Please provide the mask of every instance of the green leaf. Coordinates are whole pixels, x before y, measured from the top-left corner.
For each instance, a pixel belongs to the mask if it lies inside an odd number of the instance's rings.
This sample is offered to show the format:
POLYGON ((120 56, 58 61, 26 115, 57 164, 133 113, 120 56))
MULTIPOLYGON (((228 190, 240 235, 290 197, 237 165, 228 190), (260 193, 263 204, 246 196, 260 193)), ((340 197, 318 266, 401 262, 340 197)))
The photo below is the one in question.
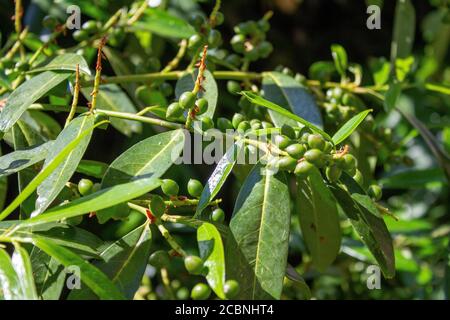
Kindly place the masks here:
POLYGON ((201 194, 194 217, 197 218, 201 216, 203 211, 214 198, 218 193, 224 184, 227 178, 231 172, 236 162, 238 153, 241 147, 237 143, 230 147, 217 165, 215 169, 209 178, 201 194))
POLYGON ((160 183, 159 179, 151 178, 142 178, 128 183, 118 185, 108 188, 100 190, 94 193, 75 200, 67 204, 52 208, 45 213, 24 221, 21 225, 23 227, 27 227, 74 217, 90 212, 94 212, 138 197, 159 187, 160 183))
POLYGON ((399 172, 388 176, 381 179, 379 182, 384 188, 401 189, 420 189, 429 187, 433 185, 440 185, 446 182, 445 175, 443 171, 439 168, 433 168, 429 169, 417 169, 399 172))
POLYGON ((6 300, 19 300, 23 299, 22 292, 20 287, 20 283, 17 275, 13 267, 10 256, 8 254, 5 250, 0 248, 0 299, 2 297, 6 300))
MULTIPOLYGON (((3 210, 5 203, 7 195, 8 184, 8 180, 7 177, 1 174, 0 175, 0 210, 3 210)), ((1 147, 0 146, 0 156, 2 153, 1 147)), ((4 171, 2 170, 4 169, 0 169, 0 172, 4 171)), ((5 167, 2 165, 0 165, 1 167, 5 167)), ((1 159, 0 162, 1 163, 2 163, 1 159)), ((3 158, 2 156, 0 159, 3 158)))
MULTIPOLYGON (((286 110, 313 124, 318 127, 323 127, 323 122, 319 110, 314 99, 305 87, 304 87, 291 77, 278 72, 269 72, 263 74, 263 85, 264 95, 266 99, 271 101, 286 110)), ((266 106, 270 109, 269 112, 271 118, 276 126, 280 127, 284 124, 288 124, 297 128, 298 122, 307 125, 303 122, 291 117, 287 114, 283 113, 266 106)))
POLYGON ((336 72, 336 70, 335 66, 332 62, 328 61, 317 61, 312 64, 309 69, 309 77, 312 79, 317 80, 321 82, 329 81, 336 72))
MULTIPOLYGON (((136 108, 132 102, 117 84, 107 84, 105 85, 101 85, 97 96, 97 108, 102 109, 109 110, 118 112, 135 113, 137 112, 136 108)), ((141 133, 142 129, 142 126, 140 122, 115 118, 111 118, 111 123, 113 127, 126 136, 130 136, 134 133, 141 133)), ((93 88, 82 88, 81 91, 88 101, 93 88)))
POLYGON ((10 204, 0 215, 0 221, 2 220, 15 210, 22 202, 26 200, 47 177, 61 164, 74 148, 82 141, 84 137, 88 135, 93 131, 95 127, 96 127, 105 123, 103 121, 98 123, 94 126, 85 130, 76 138, 68 143, 56 157, 44 168, 34 178, 22 191, 10 204))
POLYGON ((188 38, 195 34, 195 29, 184 20, 170 14, 165 11, 159 9, 153 8, 147 8, 141 21, 134 23, 132 29, 139 30, 148 31, 156 34, 163 37, 176 38, 188 38))
POLYGON ((332 139, 335 145, 339 144, 352 134, 355 129, 361 124, 369 113, 373 111, 371 109, 360 112, 349 120, 333 135, 332 139))
POLYGON ((275 104, 251 92, 247 91, 241 93, 246 96, 249 101, 253 103, 267 108, 283 115, 300 123, 309 128, 313 131, 320 134, 330 141, 332 141, 331 137, 325 132, 311 123, 302 118, 275 104))
POLYGON ((19 282, 23 293, 23 300, 38 300, 38 296, 36 290, 30 258, 27 251, 17 243, 14 242, 15 250, 12 256, 12 264, 15 271, 18 277, 19 282))
POLYGON ((323 180, 322 176, 318 170, 314 170, 307 179, 297 179, 297 189, 296 206, 297 210, 303 237, 309 251, 312 257, 313 264, 323 273, 327 268, 335 259, 339 252, 341 239, 341 233, 339 224, 338 211, 336 201, 323 180))
POLYGON ((391 80, 389 83, 388 90, 385 92, 384 103, 383 105, 386 112, 388 112, 395 108, 399 97, 401 93, 401 83, 396 80, 391 80))
POLYGON ((71 74, 71 72, 59 72, 47 71, 36 76, 25 82, 12 92, 0 114, 0 131, 5 132, 12 128, 12 127, 27 109, 30 105, 45 95, 49 91, 60 83, 68 78, 71 74))
POLYGON ((34 244, 49 255, 53 257, 66 267, 76 266, 80 268, 80 280, 92 290, 100 299, 109 300, 123 300, 124 298, 116 286, 109 280, 107 276, 87 261, 83 259, 68 249, 57 245, 51 241, 40 239, 34 241, 34 244))
POLYGON ((238 299, 279 299, 281 295, 287 260, 290 222, 290 197, 285 175, 281 173, 274 175, 267 169, 258 164, 247 177, 239 193, 235 206, 232 219, 230 223, 230 233, 227 238, 227 278, 237 280, 240 284, 241 288, 238 299))
POLYGON ((206 277, 209 285, 218 297, 222 299, 226 299, 223 289, 225 281, 225 264, 224 249, 221 236, 219 232, 213 224, 207 223, 203 223, 197 230, 197 238, 200 255, 204 262, 204 266, 208 269, 206 277))
MULTIPOLYGON (((202 85, 205 90, 198 93, 197 98, 205 98, 208 102, 208 108, 206 112, 196 117, 196 118, 201 119, 205 117, 213 118, 217 103, 218 99, 218 88, 215 80, 212 74, 207 69, 204 74, 205 79, 202 83, 202 85)), ((190 91, 194 89, 196 78, 197 78, 198 70, 193 71, 195 72, 187 73, 184 75, 177 81, 175 89, 175 95, 178 100, 183 92, 190 91)))
POLYGON ((430 91, 436 92, 447 95, 450 95, 450 87, 441 84, 431 83, 426 83, 425 86, 426 89, 430 91))
POLYGON ((409 74, 414 63, 414 58, 413 56, 409 56, 405 58, 402 58, 404 59, 399 58, 395 60, 395 71, 398 81, 403 82, 408 74, 409 74))
POLYGON ((379 264, 383 273, 386 278, 392 278, 395 274, 395 260, 392 240, 389 232, 383 219, 380 215, 372 200, 365 193, 358 184, 351 177, 344 173, 340 180, 347 186, 348 191, 336 185, 329 186, 343 211, 349 219, 353 226, 376 260, 379 264))
POLYGON ((108 168, 108 164, 107 164, 103 162, 91 160, 81 160, 76 169, 76 172, 92 177, 99 179, 103 178, 104 175, 108 168))
POLYGON ((332 44, 331 49, 332 55, 336 69, 343 78, 346 74, 346 72, 348 65, 348 59, 347 54, 345 50, 341 45, 337 44, 332 44))
POLYGON ((389 79, 390 71, 390 64, 384 57, 378 59, 373 63, 372 70, 373 75, 372 75, 376 86, 381 86, 385 84, 389 79))
POLYGON ((39 132, 45 137, 50 140, 54 140, 59 134, 62 130, 61 126, 58 121, 53 118, 48 114, 40 111, 35 110, 31 110, 27 112, 29 113, 31 119, 37 124, 39 128, 39 132))
POLYGON ((415 22, 416 24, 415 10, 411 0, 397 0, 397 3, 395 11, 395 16, 392 40, 391 47, 391 57, 392 67, 394 67, 394 62, 399 58, 405 58, 410 55, 413 47, 415 32, 415 22))
POLYGON ((91 75, 88 64, 85 59, 81 55, 74 53, 64 53, 66 54, 59 55, 55 58, 49 63, 44 66, 35 68, 29 71, 29 73, 41 72, 46 71, 71 71, 76 72, 76 66, 79 65, 79 69, 80 73, 83 73, 87 75, 91 75))
POLYGON ((289 264, 288 265, 286 271, 286 276, 289 280, 293 281, 294 284, 299 290, 303 295, 306 300, 312 299, 311 298, 311 292, 309 287, 306 283, 302 276, 298 273, 296 269, 289 264))
MULTIPOLYGON (((37 215, 42 213, 49 207, 72 176, 75 171, 89 144, 92 134, 91 129, 88 134, 84 135, 77 145, 51 173, 37 188, 38 197, 36 201, 36 208, 32 215, 37 215)), ((53 143, 44 163, 43 170, 52 163, 55 158, 62 152, 69 142, 75 140, 87 130, 93 126, 95 121, 95 116, 91 114, 79 116, 70 122, 68 126, 64 129, 53 143)))
MULTIPOLYGON (((105 248, 100 255, 103 261, 97 261, 92 264, 108 276, 111 281, 117 286, 126 299, 132 299, 140 284, 143 277, 150 253, 151 239, 151 231, 147 222, 145 224, 137 228, 126 235, 122 238, 105 248)), ((90 300, 96 297, 92 291, 86 288, 79 290, 75 290, 71 292, 69 299, 76 300, 90 300)))

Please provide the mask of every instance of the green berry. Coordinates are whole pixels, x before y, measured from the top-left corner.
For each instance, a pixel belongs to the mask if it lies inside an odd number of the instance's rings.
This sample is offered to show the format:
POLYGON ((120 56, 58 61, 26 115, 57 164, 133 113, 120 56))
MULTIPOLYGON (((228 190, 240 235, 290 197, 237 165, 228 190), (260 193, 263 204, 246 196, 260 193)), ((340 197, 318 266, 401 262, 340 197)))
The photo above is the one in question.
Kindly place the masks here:
POLYGON ((30 66, 28 62, 22 61, 18 61, 15 65, 15 69, 18 71, 23 72, 28 71, 30 68, 30 66))
POLYGON ((287 136, 281 135, 276 135, 274 139, 275 139, 275 143, 278 147, 279 148, 283 150, 292 143, 291 138, 290 140, 287 136))
POLYGON ((301 84, 304 84, 305 83, 307 79, 306 78, 303 74, 299 73, 296 73, 294 78, 295 80, 296 81, 301 84))
POLYGON ((331 182, 336 182, 340 177, 342 173, 342 169, 335 165, 331 166, 326 168, 326 175, 327 179, 331 182))
POLYGON ((278 165, 281 170, 293 171, 296 167, 297 163, 297 160, 289 156, 285 156, 287 157, 283 157, 278 161, 278 165))
POLYGON ((217 127, 220 131, 225 132, 227 131, 225 130, 229 130, 233 129, 233 125, 231 121, 230 120, 226 118, 221 117, 217 119, 217 127))
POLYGON ((173 93, 173 89, 172 84, 171 86, 168 82, 164 82, 160 84, 160 89, 164 96, 168 97, 172 95, 173 93))
POLYGON ((237 34, 233 36, 230 42, 234 51, 238 53, 243 53, 245 50, 245 44, 246 38, 244 35, 240 34, 237 34))
POLYGON ((160 196, 156 195, 153 195, 151 198, 149 206, 149 208, 152 214, 158 218, 159 218, 165 213, 166 207, 164 200, 160 196))
POLYGON ((187 271, 191 274, 196 275, 200 274, 203 268, 203 261, 200 257, 196 256, 187 256, 184 260, 184 264, 187 271))
POLYGON ((73 37, 75 41, 80 42, 85 40, 88 39, 89 35, 88 34, 85 30, 77 30, 73 33, 73 37))
POLYGON ((78 184, 78 189, 79 193, 83 196, 90 194, 92 191, 93 183, 91 180, 87 179, 81 179, 78 184))
POLYGON ((182 93, 179 99, 179 103, 182 108, 185 109, 190 109, 195 106, 194 105, 196 100, 196 95, 192 92, 187 91, 183 93, 182 93))
POLYGON ((364 184, 363 183, 363 178, 362 173, 358 170, 357 169, 354 175, 353 174, 353 179, 360 185, 364 184))
POLYGON ((198 198, 200 197, 203 189, 203 186, 201 182, 195 179, 190 179, 187 185, 187 189, 189 194, 193 197, 198 198))
POLYGON ((259 27, 261 31, 265 33, 265 32, 269 31, 270 27, 270 26, 269 22, 265 19, 262 19, 257 22, 258 26, 259 27))
POLYGON ((261 123, 263 128, 266 129, 275 127, 273 125, 273 124, 270 123, 265 121, 262 121, 261 123))
POLYGON ((199 115, 203 114, 207 111, 208 107, 208 102, 205 98, 201 98, 197 100, 196 100, 195 104, 198 110, 197 111, 197 115, 199 115))
POLYGON ((238 95, 238 94, 241 90, 241 86, 237 81, 233 81, 231 80, 227 82, 227 88, 228 92, 234 95, 238 95))
POLYGON ((281 128, 281 134, 286 136, 291 139, 296 139, 296 133, 293 127, 289 125, 285 124, 283 124, 281 128))
POLYGON ((246 133, 247 131, 251 129, 251 126, 249 122, 245 120, 241 122, 240 122, 237 128, 237 131, 242 134, 246 133))
POLYGON ((192 25, 197 29, 199 29, 206 23, 206 19, 205 18, 202 14, 198 13, 194 13, 190 16, 189 20, 192 25))
POLYGON ((223 24, 224 20, 224 16, 222 12, 220 12, 220 11, 216 13, 215 20, 215 25, 218 26, 222 24, 223 24))
POLYGON ((187 300, 189 297, 189 292, 188 288, 184 287, 183 287, 176 291, 176 296, 178 300, 187 300))
POLYGON ((256 122, 251 123, 251 129, 254 130, 258 130, 262 128, 262 125, 260 121, 256 122))
POLYGON ((240 288, 239 283, 235 280, 229 280, 227 281, 226 281, 223 288, 224 290, 225 295, 227 299, 232 299, 232 298, 236 297, 240 290, 240 288))
POLYGON ((303 157, 306 151, 306 148, 301 144, 291 144, 293 145, 289 145, 285 150, 289 155, 295 159, 299 159, 303 157))
POLYGON ((211 216, 212 221, 216 222, 221 223, 223 222, 225 218, 225 214, 223 210, 220 208, 216 208, 218 209, 213 210, 211 216))
POLYGON ((330 153, 333 149, 333 144, 331 142, 327 141, 326 140, 323 150, 324 153, 330 153))
POLYGON ((194 49, 200 46, 203 40, 203 39, 200 35, 196 34, 195 34, 191 36, 188 41, 188 48, 190 49, 194 49))
POLYGON ((312 134, 308 136, 308 144, 311 149, 314 149, 323 150, 325 146, 325 142, 322 136, 317 134, 312 134))
POLYGON ((157 268, 162 268, 168 266, 170 262, 170 258, 167 252, 167 251, 162 250, 158 250, 151 254, 149 258, 149 263, 153 266, 157 268))
POLYGON ((191 298, 194 300, 204 300, 208 299, 211 293, 211 289, 206 284, 202 283, 197 283, 193 288, 191 292, 191 298))
POLYGON ((237 129, 240 123, 245 120, 245 116, 239 113, 238 113, 234 114, 234 115, 232 119, 232 124, 235 129, 237 129))
POLYGON ((308 139, 311 134, 312 133, 306 132, 302 134, 300 140, 302 141, 300 142, 307 143, 308 143, 308 139))
POLYGON ((374 184, 372 185, 370 185, 367 192, 369 196, 375 200, 375 201, 379 201, 381 199, 382 195, 382 190, 379 185, 374 184))
POLYGON ((183 109, 178 102, 174 102, 169 105, 166 111, 166 118, 169 119, 175 120, 176 119, 183 115, 184 110, 183 109))
POLYGON ((254 47, 244 53, 246 58, 251 61, 255 61, 258 60, 259 56, 259 52, 257 47, 254 47))
POLYGON ((98 29, 98 23, 96 21, 92 20, 89 20, 82 24, 82 30, 84 30, 89 33, 95 33, 98 29))
POLYGON ((263 58, 267 58, 272 52, 273 51, 273 47, 271 43, 267 41, 262 41, 256 48, 256 49, 258 52, 259 57, 263 58))
POLYGON ((225 60, 225 62, 235 67, 239 67, 241 63, 241 57, 236 54, 230 54, 225 60))
POLYGON ((314 168, 314 165, 307 161, 302 161, 298 163, 294 171, 295 175, 301 178, 304 178, 308 176, 313 168, 314 168))
POLYGON ((342 165, 344 170, 349 171, 350 171, 357 167, 357 162, 356 158, 352 155, 351 154, 347 154, 342 157, 343 160, 342 165))
POLYGON ((161 188, 164 194, 168 196, 177 196, 179 192, 179 187, 176 181, 169 179, 166 179, 162 180, 161 188))
POLYGON ((214 29, 211 29, 208 36, 208 43, 211 48, 213 48, 217 47, 221 44, 222 40, 222 37, 220 32, 214 29))
POLYGON ((309 149, 304 155, 305 159, 309 162, 317 166, 321 166, 323 164, 324 156, 323 158, 324 155, 322 151, 318 149, 309 149))
POLYGON ((206 131, 210 129, 214 128, 214 124, 212 119, 209 117, 205 117, 201 119, 202 129, 204 131, 206 131))

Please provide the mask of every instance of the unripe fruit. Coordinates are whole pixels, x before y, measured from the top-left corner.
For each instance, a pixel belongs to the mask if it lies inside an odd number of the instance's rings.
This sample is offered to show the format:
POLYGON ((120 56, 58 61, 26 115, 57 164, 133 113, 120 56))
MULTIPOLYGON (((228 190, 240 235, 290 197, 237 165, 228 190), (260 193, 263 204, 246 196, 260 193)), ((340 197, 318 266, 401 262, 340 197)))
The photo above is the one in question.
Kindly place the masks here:
POLYGON ((225 60, 225 62, 235 67, 237 67, 241 64, 241 60, 240 56, 239 56, 235 54, 230 54, 225 60))
POLYGON ((229 119, 220 117, 220 118, 217 119, 217 127, 220 131, 225 132, 227 131, 225 130, 229 130, 233 129, 233 125, 231 121, 229 119))
POLYGON ((243 53, 245 50, 245 44, 246 38, 244 35, 240 34, 237 34, 233 36, 230 42, 234 51, 238 53, 243 53))
POLYGON ((300 140, 302 141, 300 142, 308 143, 308 139, 311 134, 312 133, 306 132, 302 134, 300 140))
POLYGON ((217 12, 215 18, 215 22, 216 26, 218 26, 222 24, 223 24, 224 20, 224 16, 222 12, 218 11, 220 12, 217 12))
POLYGON ((166 82, 162 82, 160 86, 160 89, 163 94, 163 95, 167 97, 172 95, 173 93, 173 86, 166 82))
POLYGON ((270 26, 269 22, 265 19, 262 19, 257 22, 258 26, 261 31, 265 32, 269 31, 270 27, 270 26))
POLYGON ((197 115, 199 115, 203 114, 207 111, 208 107, 208 102, 205 98, 201 98, 197 100, 196 100, 195 104, 198 109, 197 111, 197 115))
POLYGON ((266 129, 275 127, 273 125, 273 124, 270 123, 265 121, 262 121, 261 123, 263 128, 266 129))
POLYGON ((199 29, 205 22, 206 24, 206 20, 205 18, 202 14, 198 13, 194 13, 190 16, 189 20, 192 25, 196 28, 199 29))
POLYGON ((273 47, 271 43, 267 41, 263 41, 256 47, 259 57, 266 58, 272 53, 273 49, 273 47))
POLYGON ((357 167, 357 162, 356 158, 352 155, 351 154, 347 154, 342 157, 343 159, 343 164, 342 162, 343 168, 344 170, 349 171, 350 171, 357 167))
POLYGON ((89 35, 88 34, 85 30, 77 30, 73 33, 73 37, 75 41, 80 42, 85 40, 88 39, 89 35))
POLYGON ((295 175, 301 178, 304 178, 308 176, 313 168, 315 166, 307 161, 302 161, 298 163, 294 171, 295 175))
POLYGON ((367 192, 369 196, 375 200, 375 201, 379 201, 381 199, 382 195, 382 190, 379 185, 374 184, 372 185, 370 185, 367 192))
POLYGON ((239 283, 235 280, 229 280, 227 281, 226 281, 223 288, 224 290, 225 295, 227 299, 232 299, 232 298, 236 297, 240 290, 240 288, 239 283))
POLYGON ((211 293, 211 289, 206 284, 202 283, 197 283, 193 288, 191 292, 191 298, 194 300, 204 300, 208 299, 211 293))
POLYGON ((78 189, 79 193, 83 196, 90 194, 92 191, 93 186, 93 182, 91 180, 87 179, 81 179, 78 184, 78 189))
POLYGON ((183 93, 182 93, 179 99, 179 103, 182 108, 185 109, 190 109, 193 107, 196 100, 196 95, 192 92, 187 91, 183 93))
POLYGON ((353 178, 358 184, 362 185, 363 183, 363 178, 362 173, 358 170, 357 169, 354 175, 353 174, 353 178))
POLYGON ((249 122, 247 121, 243 121, 241 122, 240 122, 237 128, 237 131, 242 134, 243 134, 252 128, 251 127, 251 126, 249 122))
POLYGON ((234 95, 237 95, 241 90, 241 88, 240 84, 236 81, 231 80, 227 82, 227 88, 228 92, 234 95))
POLYGON ((190 49, 194 49, 198 47, 199 47, 203 40, 201 36, 197 34, 195 34, 191 36, 188 41, 188 48, 190 49))
POLYGON ((187 189, 189 194, 193 197, 199 198, 201 195, 203 188, 203 186, 201 182, 195 179, 190 179, 187 185, 187 189))
POLYGON ((89 20, 82 24, 82 29, 89 33, 95 33, 98 29, 98 25, 96 21, 93 20, 89 20))
POLYGON ((187 271, 191 274, 196 275, 200 274, 203 268, 203 261, 200 257, 196 256, 187 256, 184 260, 184 264, 187 271))
POLYGON ((327 179, 331 182, 336 182, 340 177, 342 173, 342 169, 335 165, 331 166, 326 168, 326 175, 327 179))
POLYGON ((178 300, 187 300, 189 297, 189 292, 188 288, 184 287, 183 287, 176 291, 176 296, 178 300))
POLYGON ((297 160, 289 156, 285 156, 287 157, 283 157, 278 161, 278 165, 281 170, 284 170, 291 171, 295 169, 297 164, 297 160))
POLYGON ((296 133, 294 129, 294 128, 289 125, 285 124, 283 124, 281 128, 281 134, 286 136, 291 139, 296 139, 296 133))
POLYGON ((275 141, 275 143, 278 147, 279 148, 283 150, 293 142, 286 136, 282 135, 276 135, 274 139, 275 141))
POLYGON ((149 263, 156 268, 162 268, 170 264, 170 258, 167 252, 163 250, 158 250, 151 254, 149 258, 149 263))
POLYGON ((164 200, 158 195, 153 195, 150 201, 149 208, 152 214, 158 218, 159 218, 164 214, 166 207, 164 200))
POLYGON ((206 131, 210 129, 214 128, 214 124, 212 119, 208 117, 203 117, 205 118, 201 119, 202 129, 204 131, 206 131))
POLYGON ((306 148, 301 144, 291 144, 293 145, 289 145, 285 150, 289 155, 295 159, 299 159, 303 157, 306 151, 306 148))
POLYGON ((162 181, 161 188, 164 194, 170 196, 177 196, 179 191, 179 187, 177 183, 173 180, 169 179, 165 179, 163 180, 162 181))
POLYGON ((208 36, 208 43, 211 48, 214 48, 220 45, 222 41, 222 37, 219 31, 215 30, 216 29, 211 29, 208 36))
POLYGON ((325 142, 322 136, 317 134, 312 134, 308 136, 308 144, 311 149, 316 149, 323 150, 325 146, 325 142))
POLYGON ((330 153, 333 149, 333 144, 331 142, 327 141, 326 140, 323 150, 324 153, 330 153))
POLYGON ((183 109, 178 102, 172 102, 168 107, 166 111, 166 118, 169 119, 173 120, 178 118, 183 115, 184 110, 183 109))
POLYGON ((214 210, 211 215, 211 220, 215 222, 221 223, 223 222, 225 218, 225 214, 223 210, 220 208, 218 208, 214 210))
POLYGON ((240 123, 245 120, 245 116, 239 113, 238 113, 234 114, 234 115, 232 119, 232 124, 235 129, 237 129, 240 123))
POLYGON ((311 149, 307 151, 304 156, 307 161, 317 166, 319 164, 322 162, 323 162, 323 153, 321 150, 317 149, 311 149))

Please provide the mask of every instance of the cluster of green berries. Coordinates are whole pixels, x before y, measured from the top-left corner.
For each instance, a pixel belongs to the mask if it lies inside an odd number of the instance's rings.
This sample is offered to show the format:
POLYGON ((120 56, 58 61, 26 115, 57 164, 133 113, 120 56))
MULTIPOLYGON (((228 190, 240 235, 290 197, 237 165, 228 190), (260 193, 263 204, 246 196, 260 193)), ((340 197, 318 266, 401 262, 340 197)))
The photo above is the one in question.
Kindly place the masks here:
POLYGON ((208 108, 208 101, 204 98, 198 98, 197 100, 197 96, 194 92, 186 91, 181 94, 178 100, 174 102, 169 105, 166 111, 166 118, 169 120, 177 120, 183 116, 184 112, 188 110, 193 109, 196 115, 200 115, 206 112, 208 108))
POLYGON ((217 127, 220 131, 225 132, 226 130, 235 129, 238 133, 243 134, 250 130, 255 130, 271 128, 274 126, 271 123, 257 119, 248 120, 246 116, 240 113, 233 114, 232 120, 225 118, 217 118, 217 127))
MULTIPOLYGON (((219 47, 222 43, 222 38, 221 34, 218 30, 213 28, 210 24, 208 20, 203 14, 199 13, 193 13, 190 18, 190 22, 194 27, 197 31, 197 33, 191 36, 188 41, 188 48, 194 51, 208 43, 208 47, 212 49, 219 47)), ((224 16, 221 12, 217 12, 213 24, 214 26, 218 26, 222 24, 224 20, 224 16)))
POLYGON ((325 121, 331 124, 337 125, 341 124, 345 122, 362 110, 365 109, 364 102, 358 97, 352 93, 344 91, 341 87, 335 87, 327 90, 325 96, 326 103, 324 105, 326 112, 325 117, 325 121))
POLYGON ((278 65, 275 69, 275 71, 276 71, 294 78, 299 84, 306 86, 307 84, 307 79, 303 74, 296 72, 298 73, 295 73, 289 68, 282 65, 278 65))
POLYGON ((84 23, 83 24, 80 30, 76 30, 73 34, 73 37, 75 41, 80 42, 86 40, 92 35, 98 32, 101 27, 100 23, 96 21, 92 20, 89 20, 84 23))
POLYGON ((238 24, 234 29, 235 34, 230 41, 232 47, 235 52, 244 56, 244 58, 250 61, 255 61, 259 59, 268 57, 273 50, 272 44, 266 40, 266 34, 270 28, 270 23, 264 18, 256 22, 252 20, 238 24))

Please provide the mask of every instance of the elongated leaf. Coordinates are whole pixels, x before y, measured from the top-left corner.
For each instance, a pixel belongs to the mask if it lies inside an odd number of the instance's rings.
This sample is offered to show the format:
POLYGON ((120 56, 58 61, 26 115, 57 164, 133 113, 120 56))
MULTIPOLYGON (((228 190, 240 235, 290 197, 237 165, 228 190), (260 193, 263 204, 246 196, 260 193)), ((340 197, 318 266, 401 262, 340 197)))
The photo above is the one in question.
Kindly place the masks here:
POLYGON ((336 145, 342 142, 353 133, 353 132, 364 120, 367 115, 371 112, 372 112, 372 109, 371 109, 360 112, 349 120, 333 135, 332 139, 335 145, 336 145))
POLYGON ((29 71, 29 73, 41 72, 46 71, 71 71, 76 72, 76 66, 79 65, 80 72, 89 75, 91 75, 88 64, 85 59, 81 55, 74 53, 66 53, 61 55, 60 55, 55 58, 49 63, 44 66, 35 68, 29 71))
POLYGON ((13 267, 10 256, 8 254, 5 250, 0 248, 0 297, 4 297, 5 300, 19 300, 23 298, 22 291, 20 287, 20 283, 17 275, 13 267))
POLYGON ((59 72, 47 71, 36 76, 25 82, 12 92, 8 98, 5 106, 0 113, 0 131, 5 132, 12 128, 12 127, 27 109, 30 105, 42 97, 49 91, 60 83, 68 78, 71 74, 71 72, 59 72))
POLYGON ((309 128, 313 131, 320 134, 330 141, 332 141, 331 137, 326 133, 322 130, 313 124, 283 108, 278 105, 271 102, 251 92, 247 91, 241 93, 246 96, 249 101, 253 103, 267 108, 298 122, 309 128))
POLYGON ((19 281, 23 294, 24 300, 37 300, 38 298, 34 281, 32 268, 30 258, 27 251, 17 243, 15 243, 15 250, 12 257, 12 264, 15 271, 18 277, 19 281))
MULTIPOLYGON (((147 264, 150 253, 151 239, 151 231, 147 222, 145 224, 137 228, 103 250, 100 256, 103 261, 93 262, 96 267, 109 277, 109 278, 119 289, 124 296, 128 299, 132 299, 139 286, 147 264)), ((85 288, 71 292, 69 299, 80 300, 90 300, 96 297, 91 290, 85 288)))
POLYGON ((379 264, 383 273, 386 278, 392 278, 395 274, 395 261, 392 240, 385 223, 372 201, 351 177, 344 173, 341 180, 347 186, 347 191, 336 185, 329 186, 345 214, 349 219, 353 226, 376 260, 379 264))
POLYGON ((214 225, 209 223, 203 223, 197 230, 197 238, 200 255, 204 262, 204 266, 208 269, 206 277, 209 285, 220 299, 225 299, 225 295, 223 288, 225 281, 225 263, 224 250, 221 235, 214 225))
POLYGON ((314 264, 320 271, 325 271, 328 266, 335 260, 340 248, 341 234, 339 225, 338 210, 335 199, 323 181, 321 174, 318 170, 314 170, 307 179, 297 179, 297 208, 303 237, 310 253, 314 264))
POLYGON ((86 135, 89 135, 95 127, 99 126, 105 123, 103 121, 98 123, 90 128, 84 131, 75 139, 68 143, 60 153, 42 170, 39 173, 23 190, 10 204, 0 215, 0 220, 2 220, 6 217, 18 207, 23 201, 27 199, 46 178, 57 168, 86 135))
POLYGON ((99 161, 89 160, 81 160, 76 169, 76 172, 96 178, 101 179, 104 175, 108 168, 108 164, 99 161))
MULTIPOLYGON (((55 199, 72 176, 85 152, 92 136, 92 131, 89 131, 79 142, 75 148, 69 153, 58 167, 38 186, 37 191, 38 197, 36 201, 36 208, 32 215, 38 215, 45 211, 55 199)), ((83 115, 74 119, 60 134, 54 142, 48 154, 44 163, 44 170, 64 149, 69 142, 74 140, 81 136, 84 132, 93 126, 95 121, 95 117, 92 113, 88 115, 83 115)))
POLYGON ((64 266, 55 259, 37 247, 34 246, 30 255, 34 277, 39 297, 44 300, 57 300, 59 299, 65 284, 66 272, 65 274, 64 266))
MULTIPOLYGON (((0 175, 0 210, 3 210, 5 203, 7 194, 7 190, 8 182, 7 177, 3 175, 0 175)), ((0 156, 2 153, 1 147, 0 146, 0 156)), ((0 169, 0 173, 1 171, 3 169, 0 169)), ((2 156, 0 159, 3 158, 2 156)), ((1 164, 1 159, 0 162, 1 164)))
MULTIPOLYGON (((263 80, 263 85, 264 95, 266 99, 283 108, 318 127, 323 127, 323 122, 319 110, 312 95, 305 88, 291 77, 278 72, 270 72, 264 73, 263 80)), ((299 125, 295 122, 299 122, 305 125, 305 123, 271 108, 270 108, 269 113, 275 125, 280 127, 284 124, 289 124, 295 127, 299 125)))
MULTIPOLYGON (((199 92, 198 98, 204 97, 208 102, 208 108, 206 112, 200 115, 196 116, 196 118, 201 119, 206 117, 213 118, 217 104, 218 98, 218 88, 215 80, 212 74, 207 69, 204 74, 205 78, 202 84, 204 91, 199 92)), ((197 79, 198 70, 191 73, 187 73, 177 81, 175 89, 175 94, 178 100, 182 93, 188 91, 192 91, 195 85, 196 77, 197 79)))
POLYGON ((431 169, 426 169, 420 170, 416 169, 412 170, 404 171, 382 178, 379 182, 384 188, 405 189, 423 189, 430 185, 439 185, 445 183, 446 181, 444 172, 439 168, 433 168, 431 169))
POLYGON ((348 64, 348 59, 347 54, 345 50, 342 46, 337 44, 333 44, 331 47, 332 56, 335 64, 336 69, 339 73, 341 76, 345 76, 348 64))
POLYGON ((289 193, 286 178, 282 172, 274 175, 261 165, 256 165, 245 181, 237 198, 232 219, 230 223, 230 233, 227 239, 227 278, 235 279, 240 283, 241 289, 237 299, 280 299, 286 268, 290 221, 289 193))
POLYGON ((391 60, 392 64, 391 67, 394 68, 394 63, 396 59, 401 58, 405 58, 410 55, 413 46, 415 33, 415 22, 416 24, 415 10, 411 0, 397 0, 397 5, 396 5, 393 35, 391 46, 391 60))
POLYGON ((300 291, 303 295, 304 299, 308 300, 311 299, 311 292, 309 287, 306 283, 302 276, 298 273, 294 267, 288 264, 286 271, 286 276, 289 280, 293 281, 295 285, 300 291))
POLYGON ((218 193, 224 184, 227 178, 231 172, 236 162, 238 153, 241 150, 237 143, 230 147, 217 165, 215 169, 209 178, 203 190, 198 203, 194 218, 197 218, 201 216, 203 211, 214 198, 218 193))
POLYGON ((134 29, 138 30, 142 30, 149 31, 163 37, 176 38, 188 38, 195 34, 195 29, 185 21, 166 12, 160 9, 152 8, 148 8, 145 12, 143 19, 143 22, 139 21, 134 24, 134 29))
POLYGON ((87 261, 83 259, 71 251, 52 242, 47 240, 39 239, 34 241, 34 244, 49 255, 53 257, 66 267, 71 267, 76 266, 80 268, 80 280, 92 290, 100 299, 109 300, 123 300, 124 298, 116 286, 109 280, 107 276, 87 261))
MULTIPOLYGON (((137 111, 133 103, 117 84, 107 84, 105 85, 101 85, 99 91, 97 99, 97 108, 102 109, 121 112, 136 113, 137 111)), ((142 125, 138 122, 116 118, 112 118, 111 123, 113 127, 126 136, 130 136, 134 133, 140 133, 142 130, 142 125)), ((90 99, 90 95, 92 91, 92 88, 82 88, 81 92, 82 92, 86 99, 90 99)))
POLYGON ((27 227, 74 217, 90 212, 94 212, 138 197, 159 187, 160 181, 154 178, 141 178, 141 179, 107 188, 75 200, 67 204, 50 209, 45 213, 24 221, 21 225, 21 227, 27 227))

